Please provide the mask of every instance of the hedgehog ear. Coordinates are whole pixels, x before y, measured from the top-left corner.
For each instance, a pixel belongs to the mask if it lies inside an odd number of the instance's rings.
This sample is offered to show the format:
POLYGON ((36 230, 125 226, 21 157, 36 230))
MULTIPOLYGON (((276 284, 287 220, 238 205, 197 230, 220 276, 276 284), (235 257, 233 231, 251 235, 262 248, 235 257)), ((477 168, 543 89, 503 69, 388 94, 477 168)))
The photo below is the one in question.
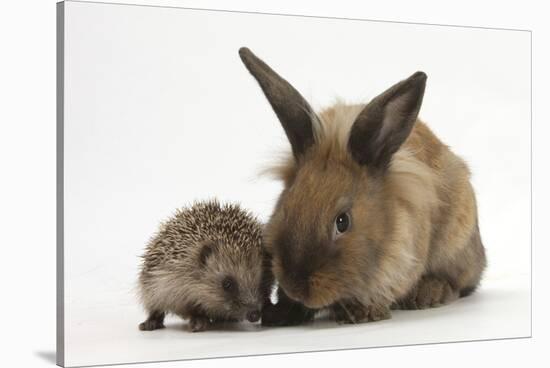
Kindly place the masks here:
POLYGON ((216 246, 216 243, 212 241, 207 241, 202 244, 199 255, 199 263, 202 267, 206 266, 207 261, 214 251, 216 246))
POLYGON ((372 100, 357 117, 350 132, 348 147, 354 159, 361 164, 383 170, 388 167, 392 157, 409 135, 412 130, 421 106, 425 88, 427 76, 422 72, 416 72, 407 79, 396 84, 372 100))
POLYGON ((314 142, 313 126, 312 119, 317 119, 314 112, 308 103, 293 86, 280 76, 247 48, 243 47, 239 51, 240 58, 254 78, 256 79, 277 116, 284 129, 292 148, 295 159, 298 160, 304 153, 314 142))

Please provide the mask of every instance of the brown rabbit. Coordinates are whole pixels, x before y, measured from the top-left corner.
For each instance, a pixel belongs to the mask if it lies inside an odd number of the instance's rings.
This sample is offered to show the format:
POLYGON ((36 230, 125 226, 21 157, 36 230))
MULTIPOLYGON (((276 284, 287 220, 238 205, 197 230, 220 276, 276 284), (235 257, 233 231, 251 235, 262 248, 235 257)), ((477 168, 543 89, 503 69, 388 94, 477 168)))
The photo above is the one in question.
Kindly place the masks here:
POLYGON ((247 48, 240 48, 239 54, 246 67, 258 82, 284 129, 292 148, 292 156, 275 171, 285 184, 265 231, 266 248, 271 253, 273 272, 279 284, 279 304, 264 309, 263 323, 267 325, 287 325, 312 320, 315 311, 327 308, 338 322, 356 323, 390 318, 390 306, 407 309, 420 309, 442 305, 473 292, 479 283, 487 261, 478 228, 476 202, 467 165, 434 135, 426 125, 417 119, 423 97, 427 77, 424 72, 418 72, 398 83, 365 105, 337 104, 317 114, 296 90, 247 48))

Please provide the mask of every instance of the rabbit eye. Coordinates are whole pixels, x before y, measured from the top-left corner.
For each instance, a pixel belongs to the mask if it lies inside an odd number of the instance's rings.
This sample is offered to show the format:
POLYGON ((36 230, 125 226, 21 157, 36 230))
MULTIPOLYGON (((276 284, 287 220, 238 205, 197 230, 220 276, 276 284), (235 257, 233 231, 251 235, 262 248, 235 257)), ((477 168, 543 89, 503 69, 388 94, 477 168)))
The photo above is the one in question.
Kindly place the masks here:
POLYGON ((336 217, 335 224, 335 235, 339 235, 343 233, 348 230, 350 223, 350 217, 348 213, 341 213, 336 217))

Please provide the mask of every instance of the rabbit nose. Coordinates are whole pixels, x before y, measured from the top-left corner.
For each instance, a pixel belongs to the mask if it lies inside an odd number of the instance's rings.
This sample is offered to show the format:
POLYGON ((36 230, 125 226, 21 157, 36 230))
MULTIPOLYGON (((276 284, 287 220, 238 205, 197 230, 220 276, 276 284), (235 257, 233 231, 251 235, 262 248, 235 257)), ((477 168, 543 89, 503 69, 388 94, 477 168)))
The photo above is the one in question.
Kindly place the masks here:
POLYGON ((249 322, 257 322, 260 318, 260 313, 258 310, 254 310, 248 312, 246 317, 249 322))

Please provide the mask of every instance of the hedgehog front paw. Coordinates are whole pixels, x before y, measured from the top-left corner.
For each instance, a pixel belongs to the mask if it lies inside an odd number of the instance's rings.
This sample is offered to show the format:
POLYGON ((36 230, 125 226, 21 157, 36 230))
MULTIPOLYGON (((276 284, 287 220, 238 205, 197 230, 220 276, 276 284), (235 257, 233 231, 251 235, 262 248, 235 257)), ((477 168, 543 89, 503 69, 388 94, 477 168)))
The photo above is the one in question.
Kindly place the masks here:
POLYGON ((165 314, 162 312, 156 311, 152 311, 146 321, 143 322, 139 324, 139 330, 144 331, 150 331, 158 329, 161 329, 165 327, 163 323, 165 314))
POLYGON ((144 331, 150 331, 158 329, 161 329, 165 327, 163 323, 163 322, 155 320, 149 320, 149 319, 139 324, 139 330, 144 331))
POLYGON ((335 321, 341 324, 354 324, 372 321, 377 321, 391 318, 391 312, 387 306, 382 306, 372 305, 366 306, 354 300, 349 300, 347 301, 340 301, 334 304, 331 308, 332 315, 335 321))
POLYGON ((189 327, 191 332, 198 332, 205 331, 208 327, 210 323, 210 321, 207 317, 203 316, 191 316, 189 322, 189 327))

